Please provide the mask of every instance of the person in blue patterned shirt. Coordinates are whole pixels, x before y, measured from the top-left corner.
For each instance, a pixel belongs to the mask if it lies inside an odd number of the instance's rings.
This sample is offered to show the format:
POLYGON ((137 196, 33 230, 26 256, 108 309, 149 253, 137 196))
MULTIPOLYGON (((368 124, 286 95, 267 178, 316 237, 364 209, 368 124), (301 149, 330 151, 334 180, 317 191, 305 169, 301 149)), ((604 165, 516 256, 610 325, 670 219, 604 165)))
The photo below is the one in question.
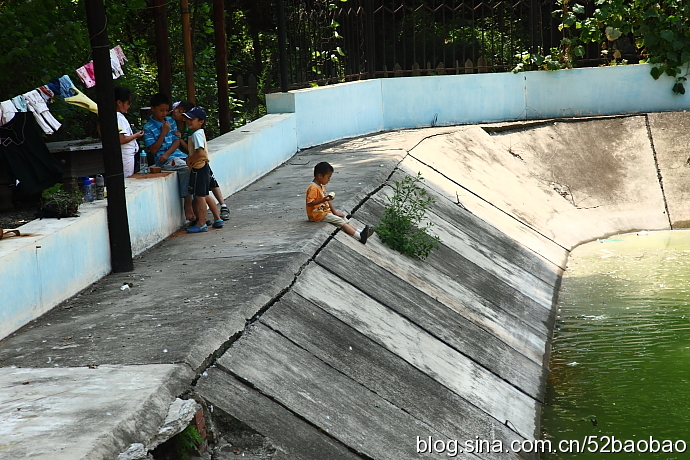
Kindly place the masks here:
POLYGON ((195 220, 188 188, 190 171, 184 159, 188 156, 179 149, 180 139, 174 135, 176 124, 175 120, 167 114, 170 112, 170 100, 165 94, 157 93, 151 97, 150 104, 152 115, 143 128, 144 134, 143 138, 145 146, 148 152, 154 154, 156 166, 160 166, 164 171, 177 171, 177 175, 180 194, 184 199, 185 218, 190 221, 195 220))

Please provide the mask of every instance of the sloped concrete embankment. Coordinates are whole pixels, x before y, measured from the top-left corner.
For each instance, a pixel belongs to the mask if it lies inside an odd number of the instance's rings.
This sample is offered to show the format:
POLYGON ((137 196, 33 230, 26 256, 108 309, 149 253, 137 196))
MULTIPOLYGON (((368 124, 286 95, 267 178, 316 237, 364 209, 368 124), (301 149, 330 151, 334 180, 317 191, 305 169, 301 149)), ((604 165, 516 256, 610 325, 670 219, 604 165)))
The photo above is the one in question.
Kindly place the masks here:
MULTIPOLYGON (((424 457, 417 440, 502 440, 505 447, 513 440, 539 438, 539 415, 548 363, 548 344, 555 314, 554 304, 569 249, 585 241, 617 232, 670 228, 670 221, 682 222, 685 211, 675 205, 682 172, 662 165, 679 163, 673 140, 654 141, 654 128, 675 126, 682 114, 661 114, 566 123, 551 120, 531 127, 511 125, 462 128, 429 136, 408 152, 388 182, 422 171, 429 193, 437 200, 428 216, 443 243, 425 262, 414 260, 391 251, 374 237, 365 247, 340 232, 324 243, 287 292, 258 318, 199 381, 196 391, 226 417, 239 419, 268 438, 277 450, 276 458, 360 458, 393 459, 424 457), (670 200, 664 195, 660 180, 675 187, 670 200), (667 208, 676 209, 674 218, 668 217, 667 208)), ((384 186, 370 195, 354 213, 359 222, 375 222, 381 219, 390 187, 384 186)), ((510 458, 516 453, 484 453, 467 455, 476 458, 510 458)), ((434 455, 448 458, 448 450, 434 455)))
MULTIPOLYGON (((536 125, 502 125, 442 128, 379 134, 307 150, 228 200, 233 211, 232 227, 197 238, 178 234, 136 259, 135 274, 113 274, 1 343, 0 361, 9 375, 11 389, 35 392, 41 380, 64 368, 100 365, 93 373, 107 373, 113 364, 121 374, 149 375, 164 385, 163 399, 185 387, 213 408, 212 417, 260 433, 275 452, 272 458, 309 459, 408 459, 429 456, 418 452, 417 440, 514 440, 538 437, 540 407, 546 375, 554 301, 569 249, 583 241, 622 231, 658 229, 689 220, 683 203, 686 153, 681 140, 663 137, 680 133, 685 114, 657 114, 572 123, 542 122, 536 125), (324 224, 305 223, 302 206, 305 183, 315 162, 331 161, 337 169, 329 189, 337 192, 341 209, 351 210, 357 223, 375 223, 381 217, 391 181, 422 171, 430 194, 437 200, 428 216, 444 243, 424 262, 400 256, 374 238, 365 246, 324 224), (190 270, 190 264, 201 261, 208 270, 190 270), (123 282, 134 282, 131 291, 120 291, 123 282), (163 365, 155 376, 150 365, 163 365)), ((48 420, 49 406, 43 398, 41 407, 28 405, 18 412, 13 401, 0 408, 4 431, 15 444, 3 447, 6 454, 33 452, 33 458, 109 458, 150 434, 154 418, 143 409, 131 419, 128 412, 99 415, 113 423, 90 422, 85 438, 92 441, 87 454, 72 455, 68 443, 55 447, 20 439, 25 425, 48 420)), ((513 458, 513 453, 468 454, 474 458, 513 458)), ((65 432, 63 417, 50 429, 56 437, 65 432)))
MULTIPOLYGON (((235 343, 199 383, 196 391, 216 407, 245 422, 270 438, 290 458, 347 458, 352 455, 343 446, 366 458, 415 458, 417 437, 447 440, 501 439, 506 442, 524 437, 532 438, 537 429, 538 403, 546 374, 543 360, 552 312, 552 294, 558 279, 558 266, 519 246, 460 208, 439 197, 440 204, 431 219, 443 225, 444 244, 424 263, 393 253, 374 238, 366 247, 340 233, 323 247, 314 260, 302 272, 294 286, 235 343), (333 455, 318 451, 306 456, 305 446, 318 445, 327 439, 332 443, 333 455), (537 276, 517 264, 514 258, 528 260, 537 276), (285 433, 286 427, 302 426, 306 434, 285 433), (528 295, 520 291, 521 282, 530 286, 528 295), (282 414, 281 420, 265 416, 276 411, 282 414), (438 216, 450 217, 444 223, 438 216)), ((357 212, 358 220, 374 221, 381 216, 385 192, 379 191, 357 212)))

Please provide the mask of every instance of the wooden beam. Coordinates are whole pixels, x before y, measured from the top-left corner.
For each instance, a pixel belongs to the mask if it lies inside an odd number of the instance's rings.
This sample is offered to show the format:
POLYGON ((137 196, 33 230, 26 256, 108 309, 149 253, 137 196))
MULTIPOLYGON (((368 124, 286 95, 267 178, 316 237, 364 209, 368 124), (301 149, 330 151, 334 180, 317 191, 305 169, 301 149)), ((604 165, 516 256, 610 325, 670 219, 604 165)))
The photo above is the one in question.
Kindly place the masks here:
POLYGON ((102 0, 87 0, 85 4, 96 80, 96 100, 99 109, 98 116, 100 125, 106 184, 108 188, 108 200, 107 211, 112 272, 128 272, 133 270, 133 264, 126 203, 122 157, 116 114, 116 107, 110 59, 109 44, 105 8, 102 0))
POLYGON ((229 103, 228 75, 227 44, 225 25, 225 15, 224 0, 214 0, 213 5, 213 11, 216 51, 215 51, 219 107, 218 114, 218 118, 221 134, 228 133, 231 129, 231 125, 229 103))
POLYGON ((171 97, 172 87, 170 52, 169 40, 167 22, 167 8, 165 0, 152 0, 153 8, 156 55, 158 71, 158 78, 159 92, 163 93, 171 97))
POLYGON ((196 103, 195 92, 192 47, 191 34, 190 17, 189 4, 188 0, 181 0, 181 15, 184 55, 187 98, 191 103, 196 103))

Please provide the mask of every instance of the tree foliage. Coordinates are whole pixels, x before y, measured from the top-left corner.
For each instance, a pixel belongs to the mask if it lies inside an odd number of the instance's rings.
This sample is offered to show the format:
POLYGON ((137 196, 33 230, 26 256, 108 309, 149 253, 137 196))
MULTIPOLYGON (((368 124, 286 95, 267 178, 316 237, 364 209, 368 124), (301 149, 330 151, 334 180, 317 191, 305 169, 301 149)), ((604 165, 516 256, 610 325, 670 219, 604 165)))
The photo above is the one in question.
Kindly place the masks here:
MULTIPOLYGON (((0 69, 0 102, 47 83, 54 77, 68 75, 87 96, 95 99, 95 89, 86 89, 76 75, 76 69, 92 60, 84 0, 0 0, 0 69)), ((153 9, 150 0, 116 0, 106 2, 108 33, 111 46, 121 45, 128 59, 123 68, 125 75, 116 80, 114 84, 129 87, 136 96, 127 118, 138 126, 142 123, 138 116, 140 108, 148 105, 149 97, 158 91, 153 9)), ((275 36, 272 32, 272 15, 266 15, 271 0, 243 1, 226 1, 227 46, 231 86, 236 75, 256 74, 262 85, 272 85, 275 36)), ((205 107, 212 121, 217 119, 217 96, 214 31, 212 17, 212 2, 208 0, 190 0, 190 9, 197 103, 205 107)), ((58 100, 49 108, 64 127, 50 137, 50 141, 95 137, 97 117, 89 112, 58 100)), ((179 2, 166 2, 173 82, 172 100, 186 99, 183 49, 179 2)), ((246 114, 241 101, 232 98, 230 104, 236 115, 236 125, 243 124, 245 119, 258 117, 262 112, 246 114)), ((217 123, 208 123, 209 138, 219 133, 217 123)))
POLYGON ((684 84, 687 80, 688 70, 686 66, 690 63, 690 2, 683 0, 595 0, 593 12, 587 13, 585 6, 574 0, 558 0, 559 9, 553 13, 562 20, 558 28, 564 33, 559 48, 552 49, 550 55, 546 56, 523 53, 521 65, 515 70, 525 70, 531 68, 542 68, 550 70, 573 67, 576 60, 585 54, 585 45, 600 42, 603 54, 612 64, 621 63, 622 57, 615 44, 621 39, 630 38, 643 57, 642 62, 654 64, 650 74, 656 79, 665 74, 676 79, 672 90, 680 95, 685 93, 684 84))

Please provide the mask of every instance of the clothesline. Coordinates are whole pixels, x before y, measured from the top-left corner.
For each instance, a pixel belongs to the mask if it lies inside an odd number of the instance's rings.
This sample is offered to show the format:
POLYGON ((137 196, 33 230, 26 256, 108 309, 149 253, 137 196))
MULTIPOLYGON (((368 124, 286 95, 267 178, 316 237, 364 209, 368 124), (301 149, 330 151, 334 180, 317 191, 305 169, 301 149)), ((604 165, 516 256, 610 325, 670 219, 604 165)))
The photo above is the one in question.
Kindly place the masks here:
MULTIPOLYGON (((16 96, 0 103, 0 126, 4 125, 11 121, 17 112, 31 112, 45 134, 52 134, 60 128, 62 124, 49 112, 48 105, 58 96, 62 97, 66 102, 91 111, 98 114, 97 105, 75 87, 69 76, 64 75, 60 77, 51 79, 50 83, 39 87, 26 93, 16 96)), ((110 50, 112 76, 115 80, 124 74, 122 66, 127 59, 119 45, 110 50)), ((93 60, 75 71, 87 88, 93 87, 96 83, 93 71, 93 60)))

